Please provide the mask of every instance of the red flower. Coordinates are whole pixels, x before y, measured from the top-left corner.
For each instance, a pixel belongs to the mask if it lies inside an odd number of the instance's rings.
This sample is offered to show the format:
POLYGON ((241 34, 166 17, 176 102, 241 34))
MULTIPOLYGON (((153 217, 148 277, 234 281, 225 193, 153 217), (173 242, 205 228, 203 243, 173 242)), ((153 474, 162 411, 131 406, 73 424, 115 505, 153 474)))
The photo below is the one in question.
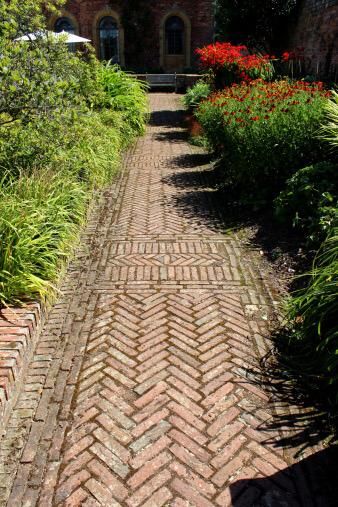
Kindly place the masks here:
POLYGON ((290 60, 290 53, 288 52, 284 52, 282 55, 282 59, 285 63, 286 62, 290 60))
POLYGON ((258 72, 269 68, 271 56, 267 55, 262 56, 254 54, 250 54, 247 47, 243 45, 233 45, 227 42, 222 43, 216 42, 215 44, 211 44, 202 48, 197 49, 196 52, 199 56, 202 67, 211 69, 215 71, 226 69, 236 77, 239 81, 249 82, 255 77, 251 77, 258 72))

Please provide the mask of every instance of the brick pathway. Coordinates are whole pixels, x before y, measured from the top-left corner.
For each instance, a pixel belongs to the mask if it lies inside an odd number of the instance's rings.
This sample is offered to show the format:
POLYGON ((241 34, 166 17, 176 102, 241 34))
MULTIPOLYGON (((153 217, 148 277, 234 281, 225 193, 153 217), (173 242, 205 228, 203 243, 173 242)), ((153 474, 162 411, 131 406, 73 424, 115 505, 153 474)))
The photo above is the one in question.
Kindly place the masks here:
POLYGON ((307 489, 303 475, 292 471, 292 452, 284 452, 272 418, 272 407, 265 392, 248 377, 248 371, 267 350, 265 335, 272 297, 258 269, 247 262, 248 257, 234 234, 224 233, 222 219, 213 203, 213 192, 205 186, 203 171, 207 170, 205 154, 187 144, 175 94, 152 94, 153 118, 147 134, 128 154, 120 181, 105 194, 91 218, 78 259, 71 265, 60 302, 53 307, 38 344, 1 448, 1 505, 15 506, 163 506, 308 506, 317 505, 307 489))

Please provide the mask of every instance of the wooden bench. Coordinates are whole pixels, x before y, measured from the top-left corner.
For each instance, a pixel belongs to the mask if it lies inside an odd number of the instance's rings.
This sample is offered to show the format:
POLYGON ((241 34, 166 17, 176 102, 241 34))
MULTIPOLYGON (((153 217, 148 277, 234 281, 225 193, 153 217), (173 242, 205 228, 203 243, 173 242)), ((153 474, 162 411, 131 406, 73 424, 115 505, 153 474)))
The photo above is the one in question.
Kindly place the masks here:
POLYGON ((159 88, 157 87, 173 88, 176 93, 177 89, 177 79, 176 74, 146 74, 146 81, 148 84, 150 88, 159 88))

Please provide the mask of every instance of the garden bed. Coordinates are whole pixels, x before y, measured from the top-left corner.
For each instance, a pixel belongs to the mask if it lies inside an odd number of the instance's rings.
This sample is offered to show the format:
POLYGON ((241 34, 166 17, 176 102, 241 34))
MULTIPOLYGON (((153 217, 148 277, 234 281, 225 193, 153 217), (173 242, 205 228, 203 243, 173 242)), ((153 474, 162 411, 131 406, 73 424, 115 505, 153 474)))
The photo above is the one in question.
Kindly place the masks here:
POLYGON ((252 54, 246 46, 234 46, 229 43, 217 43, 198 50, 202 65, 214 79, 207 96, 201 86, 187 92, 185 104, 194 108, 196 118, 202 128, 202 144, 208 147, 217 162, 219 197, 232 214, 237 213, 239 229, 243 228, 248 239, 259 248, 290 293, 285 299, 285 326, 276 338, 276 356, 285 370, 301 389, 307 388, 313 399, 338 424, 338 361, 337 357, 338 333, 336 316, 338 312, 337 286, 338 166, 335 150, 338 146, 338 95, 326 88, 324 84, 274 76, 273 57, 252 54))

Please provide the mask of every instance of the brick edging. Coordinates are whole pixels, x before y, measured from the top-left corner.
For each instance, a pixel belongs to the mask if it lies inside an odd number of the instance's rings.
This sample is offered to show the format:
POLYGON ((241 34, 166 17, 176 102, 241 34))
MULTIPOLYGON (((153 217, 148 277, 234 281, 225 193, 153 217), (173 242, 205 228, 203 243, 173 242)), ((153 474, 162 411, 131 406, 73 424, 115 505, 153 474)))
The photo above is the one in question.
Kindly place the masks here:
POLYGON ((17 399, 24 376, 34 350, 45 316, 45 312, 40 303, 30 303, 19 308, 15 307, 9 307, 0 309, 0 439, 3 434, 12 409, 17 399))

